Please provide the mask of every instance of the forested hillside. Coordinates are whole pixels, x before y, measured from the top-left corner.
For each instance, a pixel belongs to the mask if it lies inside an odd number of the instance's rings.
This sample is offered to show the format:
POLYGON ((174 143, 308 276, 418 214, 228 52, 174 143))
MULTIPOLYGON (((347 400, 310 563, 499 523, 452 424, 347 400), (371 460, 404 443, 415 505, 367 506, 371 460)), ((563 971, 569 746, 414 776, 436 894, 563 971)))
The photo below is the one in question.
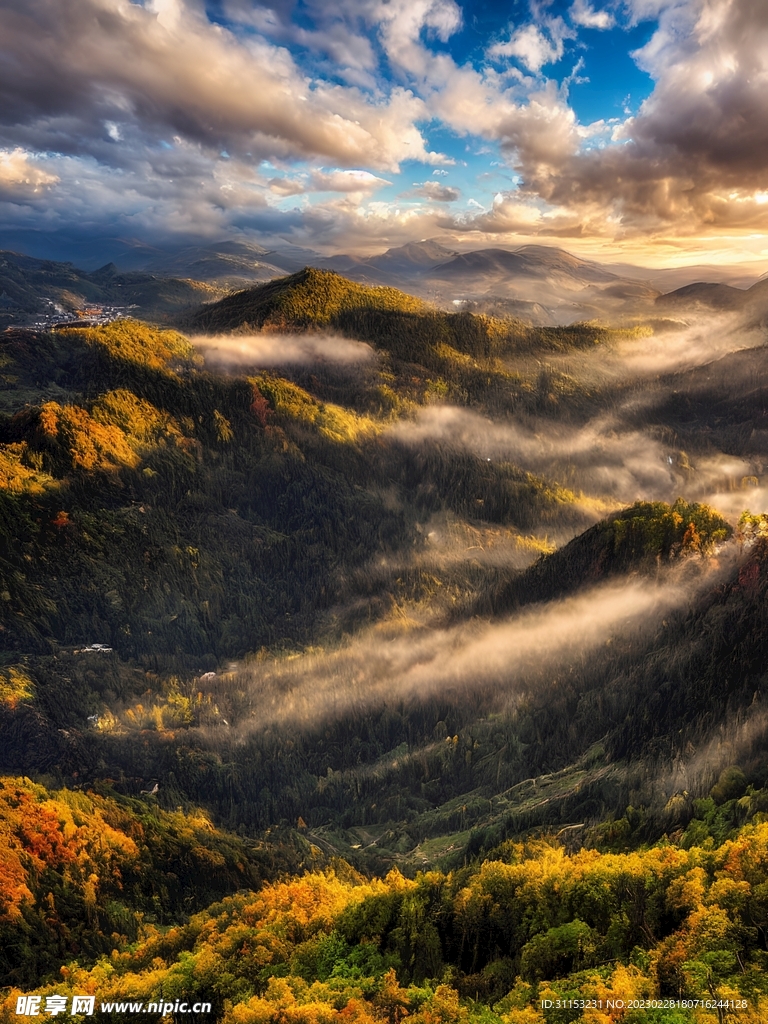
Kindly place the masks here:
POLYGON ((17 997, 32 988, 42 996, 95 993, 102 1018, 119 1021, 158 1000, 172 1015, 175 1002, 210 1003, 210 1010, 191 1017, 232 1022, 389 1022, 407 1017, 419 1024, 610 1022, 760 1021, 765 1019, 768 858, 768 824, 750 825, 722 844, 691 845, 691 828, 681 842, 628 853, 602 853, 590 848, 568 856, 559 845, 540 840, 502 844, 482 863, 451 872, 432 870, 409 879, 396 870, 369 881, 342 863, 230 896, 195 914, 196 890, 187 903, 192 915, 174 923, 173 894, 151 892, 170 875, 153 864, 164 843, 175 842, 188 857, 180 883, 244 873, 236 842, 206 830, 204 822, 139 810, 136 817, 148 831, 126 835, 127 808, 92 794, 57 794, 53 800, 39 789, 8 780, 4 788, 23 841, 3 851, 5 875, 15 871, 14 888, 6 890, 3 930, 12 937, 34 920, 33 896, 25 884, 19 854, 46 866, 53 883, 44 930, 29 931, 28 943, 45 950, 37 962, 28 955, 6 975, 13 984, 2 1007, 3 1019, 13 1020, 17 997), (71 950, 99 957, 92 967, 75 960, 57 976, 45 969, 57 959, 56 933, 79 918, 72 902, 61 912, 61 888, 82 900, 87 916, 85 934, 67 931, 71 950), (131 891, 136 903, 148 898, 163 910, 143 923, 136 942, 137 916, 120 901, 131 891), (99 889, 110 866, 119 880, 108 894, 99 889), (78 885, 85 872, 96 866, 100 873, 78 885), (47 824, 44 842, 35 828, 47 824), (92 849, 99 838, 98 863, 92 849))
POLYGON ((136 272, 120 273, 112 263, 88 274, 69 263, 38 259, 7 251, 0 251, 0 327, 25 324, 39 317, 85 309, 95 304, 114 305, 160 322, 168 322, 173 316, 197 306, 201 302, 210 301, 221 297, 223 290, 200 281, 166 277, 136 272))
POLYGON ((307 270, 199 309, 182 333, 129 320, 47 333, 15 329, 0 334, 0 745, 5 980, 22 991, 98 991, 103 1001, 201 994, 227 1022, 351 1019, 441 1021, 722 1020, 715 1009, 592 1015, 554 1001, 611 995, 751 1000, 738 1019, 755 1021, 765 954, 765 666, 768 662, 768 531, 762 501, 763 350, 675 334, 601 327, 531 328, 513 320, 441 312, 393 290, 364 288, 331 273, 307 270), (664 354, 664 372, 648 375, 641 360, 652 345, 664 354))

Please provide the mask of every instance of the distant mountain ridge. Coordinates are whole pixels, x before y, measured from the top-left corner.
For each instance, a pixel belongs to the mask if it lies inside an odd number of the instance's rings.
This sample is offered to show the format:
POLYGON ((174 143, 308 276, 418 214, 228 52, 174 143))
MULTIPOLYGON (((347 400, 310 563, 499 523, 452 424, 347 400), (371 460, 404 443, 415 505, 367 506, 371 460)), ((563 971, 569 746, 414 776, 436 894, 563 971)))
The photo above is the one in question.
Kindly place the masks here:
POLYGON ((24 325, 39 320, 44 323, 64 314, 93 305, 106 305, 128 309, 142 316, 162 321, 202 302, 218 298, 223 294, 222 290, 204 282, 139 272, 120 273, 114 263, 109 263, 90 274, 70 264, 40 259, 9 251, 0 251, 0 327, 24 325))
MULTIPOLYGON (((290 246, 267 250, 249 243, 229 242, 186 251, 174 260, 154 261, 150 267, 156 271, 184 272, 218 284, 257 283, 308 267, 334 271, 351 280, 369 286, 392 287, 443 306, 519 317, 534 325, 553 325, 585 320, 654 315, 656 304, 670 309, 695 303, 713 308, 740 309, 744 290, 719 281, 712 286, 693 280, 672 292, 669 301, 664 297, 664 281, 679 282, 684 269, 660 271, 627 265, 605 265, 599 261, 582 258, 554 245, 528 244, 512 249, 499 246, 459 252, 432 238, 391 248, 378 255, 364 257, 348 254, 324 256, 311 250, 290 246)), ((691 268, 691 272, 711 273, 715 268, 691 268)))
POLYGON ((256 242, 232 239, 162 251, 148 249, 132 251, 129 265, 143 264, 141 270, 124 271, 119 260, 89 273, 65 263, 5 252, 0 270, 0 323, 19 324, 51 300, 67 308, 93 301, 134 305, 142 316, 159 317, 240 290, 296 273, 306 267, 334 271, 362 285, 394 288, 442 307, 518 318, 538 327, 594 320, 630 322, 664 312, 694 312, 698 309, 758 312, 768 303, 768 281, 762 278, 746 289, 717 280, 716 268, 691 268, 691 272, 713 273, 710 281, 692 280, 669 292, 663 290, 664 280, 680 281, 683 269, 661 271, 584 259, 556 246, 529 244, 511 250, 500 246, 459 252, 434 239, 414 241, 370 257, 342 254, 328 257, 308 248, 287 244, 270 249, 256 242))
POLYGON ((746 289, 739 288, 720 283, 698 282, 684 286, 668 293, 658 296, 655 302, 656 306, 669 309, 677 309, 694 307, 727 311, 752 311, 759 312, 768 310, 768 279, 762 278, 746 289))

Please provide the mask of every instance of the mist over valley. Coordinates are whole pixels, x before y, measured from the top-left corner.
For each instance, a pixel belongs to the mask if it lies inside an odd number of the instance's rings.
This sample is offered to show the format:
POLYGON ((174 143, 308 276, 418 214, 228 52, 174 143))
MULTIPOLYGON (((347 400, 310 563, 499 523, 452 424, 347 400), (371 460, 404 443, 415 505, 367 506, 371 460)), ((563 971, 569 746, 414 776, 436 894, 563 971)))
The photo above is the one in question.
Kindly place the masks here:
MULTIPOLYGON (((406 885, 423 870, 451 885, 446 937, 422 964, 426 929, 407 949, 394 932, 374 939, 333 917, 350 958, 373 942, 411 984, 453 962, 460 994, 471 984, 496 1001, 506 988, 580 962, 533 968, 536 930, 504 961, 484 937, 471 957, 460 950, 464 892, 505 856, 535 865, 556 850, 569 871, 584 858, 647 857, 674 848, 684 874, 703 848, 761 840, 768 788, 763 684, 767 654, 768 514, 765 327, 753 307, 705 310, 699 298, 671 317, 648 313, 559 324, 437 303, 390 286, 362 284, 322 267, 307 267, 245 288, 182 281, 204 303, 81 309, 73 297, 54 324, 30 319, 1 333, 0 546, 0 733, 6 820, 19 820, 5 855, 26 886, 8 904, 9 935, 43 898, 24 861, 35 827, 23 815, 53 814, 65 829, 112 829, 109 848, 127 851, 119 881, 98 883, 109 899, 94 930, 78 877, 51 859, 57 893, 82 892, 62 917, 93 964, 104 951, 103 927, 123 928, 121 942, 151 943, 165 922, 207 920, 209 904, 246 886, 276 900, 286 873, 299 885, 350 884, 353 903, 368 885, 406 885), (145 870, 140 879, 131 866, 139 821, 145 870)), ((22 950, 3 953, 8 975, 35 986, 62 959, 53 925, 45 924, 22 950)), ((593 967, 611 949, 624 959, 645 938, 630 929, 619 942, 586 906, 593 967)), ((68 268, 66 281, 123 289, 138 279, 113 269, 88 276, 68 268)), ((564 928, 581 928, 581 919, 563 908, 564 928)), ((80 859, 105 856, 84 839, 80 859)), ((170 279, 151 276, 151 301, 170 279)), ((268 979, 254 988, 276 998, 268 979)), ((293 915, 304 895, 284 904, 293 915)))

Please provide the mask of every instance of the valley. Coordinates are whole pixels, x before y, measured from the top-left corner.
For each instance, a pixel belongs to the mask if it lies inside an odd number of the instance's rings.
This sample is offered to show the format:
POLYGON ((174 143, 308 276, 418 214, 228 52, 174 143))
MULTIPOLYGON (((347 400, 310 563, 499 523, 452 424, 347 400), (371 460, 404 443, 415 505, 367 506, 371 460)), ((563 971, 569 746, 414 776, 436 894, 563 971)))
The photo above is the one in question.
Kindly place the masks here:
MULTIPOLYGON (((768 763, 765 759, 768 555, 765 333, 755 304, 668 310, 563 324, 437 305, 387 284, 368 285, 321 267, 309 267, 242 289, 154 278, 142 317, 45 329, 10 325, 0 336, 0 768, 10 830, 3 834, 3 972, 11 985, 53 992, 60 966, 72 991, 97 984, 104 1000, 183 989, 214 1000, 219 1020, 292 1020, 383 1019, 397 1007, 418 1021, 490 1018, 512 1024, 582 1019, 540 1009, 545 998, 704 994, 762 1005, 768 763), (702 908, 736 922, 704 942, 702 908), (236 945, 242 928, 255 929, 252 953, 236 945), (161 288, 178 295, 153 317, 161 288)), ((131 274, 100 273, 110 287, 133 287, 131 274)), ((108 286, 70 269, 82 292, 108 286)), ((658 1021, 715 1020, 681 1013, 658 1021)))

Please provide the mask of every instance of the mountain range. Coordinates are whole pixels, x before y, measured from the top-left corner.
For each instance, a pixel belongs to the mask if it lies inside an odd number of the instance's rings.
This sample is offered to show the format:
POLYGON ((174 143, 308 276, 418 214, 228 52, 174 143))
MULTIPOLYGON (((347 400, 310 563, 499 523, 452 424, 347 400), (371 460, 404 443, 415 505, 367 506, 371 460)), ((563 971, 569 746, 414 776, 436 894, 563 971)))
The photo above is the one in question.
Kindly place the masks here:
POLYGON ((761 316, 765 305, 763 282, 753 282, 747 290, 719 280, 727 271, 701 267, 661 271, 629 266, 607 265, 583 259, 553 246, 527 245, 515 250, 492 248, 459 253, 433 240, 409 243, 372 257, 323 256, 312 250, 289 245, 270 250, 254 242, 230 240, 208 245, 187 246, 163 252, 131 248, 126 268, 119 269, 113 262, 88 273, 71 265, 4 252, 0 266, 0 322, 25 323, 47 312, 49 321, 61 312, 95 303, 116 305, 160 321, 192 309, 197 303, 293 273, 306 266, 334 270, 361 284, 394 287, 443 307, 517 318, 541 326, 597 319, 628 323, 661 316, 693 314, 702 309, 741 311, 761 316), (666 293, 665 282, 676 285, 682 280, 684 285, 666 293), (708 274, 715 283, 703 283, 698 274, 708 274))
MULTIPOLYGON (((175 311, 176 330, 130 317, 0 331, 0 961, 3 1012, 12 1020, 21 999, 96 992, 115 1024, 162 997, 148 1021, 176 1013, 164 996, 211 1004, 199 1021, 389 1024, 408 1015, 417 1024, 571 1024, 588 998, 686 1000, 666 1022, 717 1021, 703 1003, 743 1000, 764 1016, 768 808, 765 689, 768 658, 768 419, 764 333, 724 327, 719 317, 662 330, 652 324, 550 326, 433 304, 388 285, 368 286, 325 268, 307 268, 175 311)), ((602 270, 538 251, 487 257, 512 273, 613 286, 602 270)), ((49 288, 113 288, 134 276, 8 261, 49 288)), ((422 249, 389 257, 419 262, 422 249)))

